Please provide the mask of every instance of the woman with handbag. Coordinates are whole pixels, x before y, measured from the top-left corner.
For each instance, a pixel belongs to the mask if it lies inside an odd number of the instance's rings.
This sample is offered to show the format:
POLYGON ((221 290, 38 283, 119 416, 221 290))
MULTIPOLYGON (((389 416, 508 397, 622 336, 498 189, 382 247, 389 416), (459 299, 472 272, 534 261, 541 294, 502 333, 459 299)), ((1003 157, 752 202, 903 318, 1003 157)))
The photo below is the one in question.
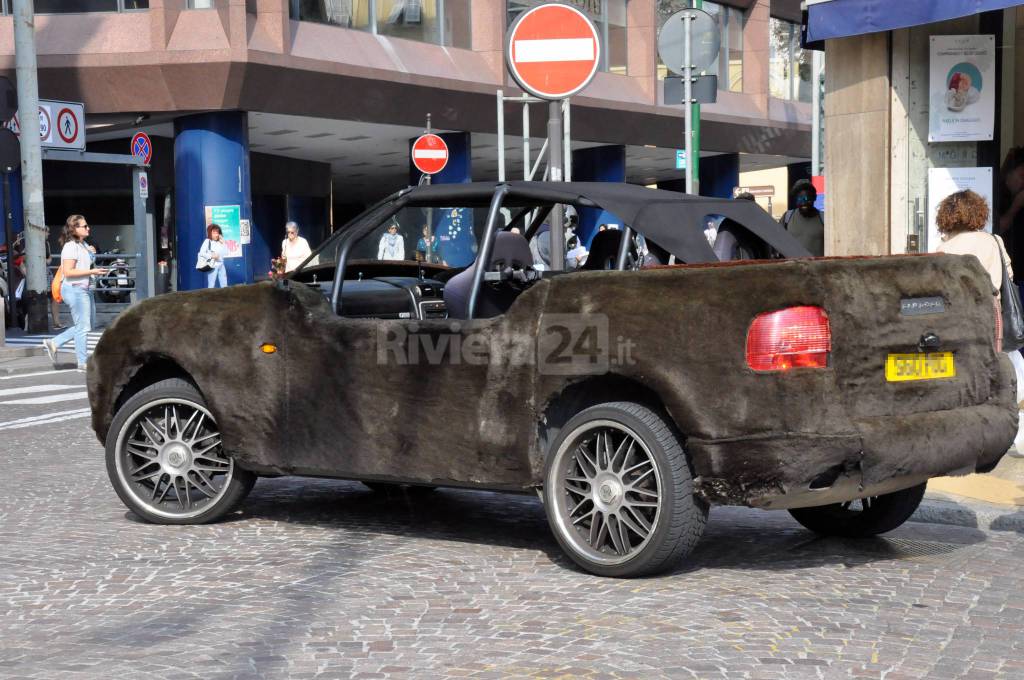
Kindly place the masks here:
POLYGON ((92 267, 94 256, 84 240, 89 233, 90 228, 83 216, 75 214, 67 218, 60 240, 62 246, 61 263, 63 278, 60 289, 61 297, 71 310, 74 325, 51 340, 44 340, 43 345, 51 361, 56 365, 56 353, 63 344, 73 339, 74 343, 78 370, 85 371, 87 356, 87 335, 94 323, 95 308, 90 289, 92 276, 106 274, 106 269, 92 267))
POLYGON ((221 228, 216 224, 210 224, 207 228, 207 237, 204 241, 199 251, 196 268, 207 273, 207 288, 215 288, 219 284, 222 288, 227 286, 225 259, 228 253, 228 245, 223 241, 221 228))
MULTIPOLYGON (((1019 338, 1007 338, 1007 324, 1013 325, 1015 320, 1006 316, 1013 311, 1019 317, 1020 305, 1017 288, 1013 281, 1013 272, 1009 256, 1000 237, 984 231, 990 212, 985 199, 972 190, 962 190, 952 194, 941 201, 936 212, 937 228, 943 240, 936 250, 947 254, 975 255, 990 277, 997 303, 1003 311, 1004 348, 1013 365, 1017 380, 1017 399, 1019 407, 1024 403, 1024 359, 1019 350, 1019 338), (1015 296, 1005 300, 1002 296, 1015 296), (1009 343, 1016 339, 1015 347, 1009 343)), ((1021 423, 1015 443, 1016 455, 1021 455, 1024 448, 1024 413, 1021 413, 1021 423)))

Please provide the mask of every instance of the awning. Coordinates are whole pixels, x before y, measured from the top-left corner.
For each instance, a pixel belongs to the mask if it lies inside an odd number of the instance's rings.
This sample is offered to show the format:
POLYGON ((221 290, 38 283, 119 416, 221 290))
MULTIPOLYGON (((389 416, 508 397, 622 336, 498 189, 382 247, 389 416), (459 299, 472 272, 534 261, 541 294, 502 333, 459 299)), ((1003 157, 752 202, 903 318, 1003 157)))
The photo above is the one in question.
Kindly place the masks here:
POLYGON ((885 31, 938 22, 988 11, 997 10, 1024 4, 1021 0, 902 0, 898 2, 890 0, 807 0, 807 24, 806 43, 814 43, 823 40, 885 31))

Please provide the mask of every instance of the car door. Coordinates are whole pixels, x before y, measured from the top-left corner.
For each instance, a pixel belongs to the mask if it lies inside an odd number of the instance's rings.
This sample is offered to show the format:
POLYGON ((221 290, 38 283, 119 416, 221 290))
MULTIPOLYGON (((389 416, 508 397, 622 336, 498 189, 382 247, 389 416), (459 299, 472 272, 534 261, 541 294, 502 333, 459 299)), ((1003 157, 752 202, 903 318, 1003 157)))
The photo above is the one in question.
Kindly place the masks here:
POLYGON ((450 207, 428 209, 405 209, 381 222, 351 247, 341 298, 340 316, 317 292, 296 286, 296 310, 289 333, 287 444, 295 472, 370 480, 523 488, 530 476, 522 418, 514 417, 531 385, 529 365, 509 351, 518 327, 530 323, 527 315, 509 315, 477 320, 429 318, 415 296, 445 283, 442 279, 472 263, 483 228, 486 209, 450 207), (421 276, 416 262, 386 259, 400 252, 415 252, 414 233, 422 237, 425 224, 437 238, 436 253, 447 268, 435 279, 421 276), (346 285, 355 290, 372 285, 385 313, 347 316, 345 311, 367 302, 346 292, 346 285), (394 314, 396 292, 411 298, 408 314, 394 314))

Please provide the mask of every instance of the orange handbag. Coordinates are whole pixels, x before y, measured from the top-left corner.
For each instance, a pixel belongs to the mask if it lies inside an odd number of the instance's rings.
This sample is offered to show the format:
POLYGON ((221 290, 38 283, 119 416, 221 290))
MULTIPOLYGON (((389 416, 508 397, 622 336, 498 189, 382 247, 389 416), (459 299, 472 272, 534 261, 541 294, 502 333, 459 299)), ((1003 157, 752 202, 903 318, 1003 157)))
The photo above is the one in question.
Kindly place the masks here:
POLYGON ((53 299, 58 302, 62 302, 61 289, 61 285, 64 279, 63 262, 55 272, 51 284, 51 294, 53 299))

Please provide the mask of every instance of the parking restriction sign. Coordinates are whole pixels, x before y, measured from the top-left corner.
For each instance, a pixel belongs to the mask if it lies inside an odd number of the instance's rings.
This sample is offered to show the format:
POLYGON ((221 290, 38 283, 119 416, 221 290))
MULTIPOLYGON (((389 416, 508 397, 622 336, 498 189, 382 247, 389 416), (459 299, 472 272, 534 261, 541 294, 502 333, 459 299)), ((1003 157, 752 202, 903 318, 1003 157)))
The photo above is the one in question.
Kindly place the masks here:
POLYGON ((151 161, 153 153, 151 140, 145 132, 138 132, 133 137, 131 141, 131 155, 141 158, 148 165, 151 161))

